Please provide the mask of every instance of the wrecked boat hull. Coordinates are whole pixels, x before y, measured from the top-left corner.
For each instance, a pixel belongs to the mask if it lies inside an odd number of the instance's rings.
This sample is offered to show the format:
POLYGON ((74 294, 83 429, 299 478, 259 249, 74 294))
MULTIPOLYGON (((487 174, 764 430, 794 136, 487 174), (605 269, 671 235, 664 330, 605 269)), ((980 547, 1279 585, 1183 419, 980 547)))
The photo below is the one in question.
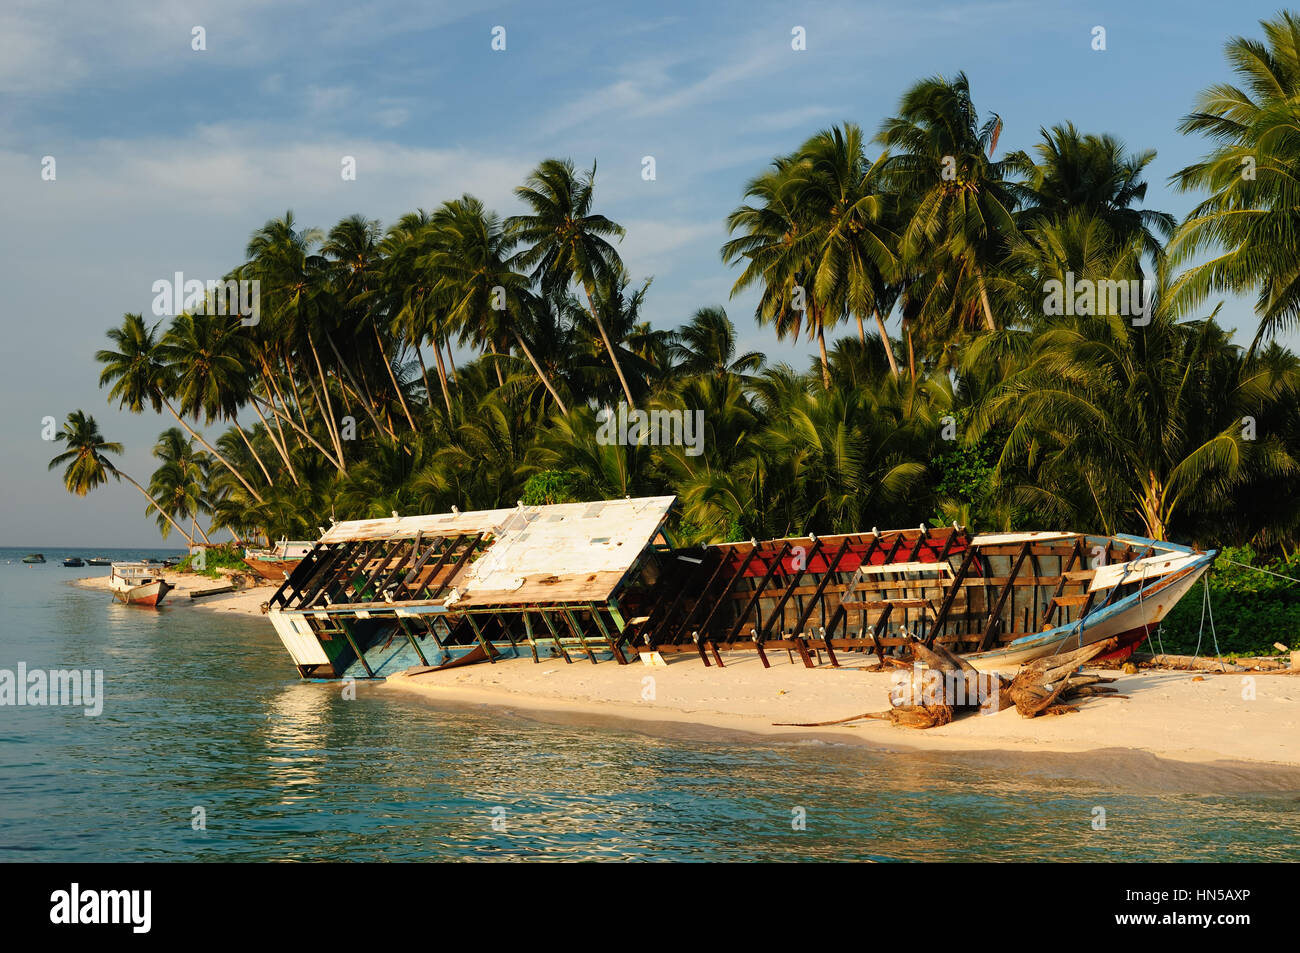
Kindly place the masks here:
POLYGON ((645 656, 657 662, 672 654, 696 654, 704 665, 725 665, 725 652, 755 652, 766 667, 770 650, 785 651, 808 666, 838 663, 837 652, 903 655, 914 642, 942 645, 983 669, 1006 668, 1113 637, 1129 652, 1201 577, 1215 554, 1139 537, 1046 532, 973 535, 959 526, 792 538, 683 548, 672 546, 664 527, 676 498, 656 497, 338 523, 328 531, 287 577, 269 603, 268 615, 303 678, 380 678, 409 669, 425 670, 506 656, 626 664, 645 656))

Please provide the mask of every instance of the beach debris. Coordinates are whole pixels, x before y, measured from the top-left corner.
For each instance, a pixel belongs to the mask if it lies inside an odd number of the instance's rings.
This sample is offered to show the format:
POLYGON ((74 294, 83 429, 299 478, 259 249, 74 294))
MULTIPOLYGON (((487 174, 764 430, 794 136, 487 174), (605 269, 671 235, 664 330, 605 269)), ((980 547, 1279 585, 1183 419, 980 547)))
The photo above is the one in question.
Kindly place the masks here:
POLYGON ((866 719, 885 719, 898 726, 919 729, 938 727, 952 722, 959 712, 979 711, 984 714, 994 714, 1014 705, 1021 715, 1028 718, 1072 712, 1079 710, 1066 702, 1085 697, 1104 696, 1128 698, 1106 684, 1116 679, 1079 673, 1080 666, 1116 649, 1116 639, 1109 639, 1083 648, 1023 664, 1011 680, 997 673, 981 672, 965 659, 939 644, 930 649, 918 641, 909 646, 916 661, 909 673, 899 672, 891 686, 889 711, 864 713, 837 720, 813 723, 776 723, 781 726, 814 727, 843 724, 866 719))

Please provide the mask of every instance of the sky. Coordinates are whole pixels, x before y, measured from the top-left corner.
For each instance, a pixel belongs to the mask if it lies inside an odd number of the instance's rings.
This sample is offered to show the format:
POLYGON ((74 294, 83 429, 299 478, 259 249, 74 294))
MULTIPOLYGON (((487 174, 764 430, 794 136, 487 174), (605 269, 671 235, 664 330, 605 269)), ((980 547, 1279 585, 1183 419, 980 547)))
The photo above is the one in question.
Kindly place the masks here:
MULTIPOLYGON (((1005 120, 999 151, 1033 147, 1041 127, 1072 120, 1083 132, 1114 133, 1133 150, 1156 149, 1145 206, 1185 215, 1197 198, 1168 188, 1167 177, 1204 154, 1206 143, 1176 130, 1204 86, 1231 79, 1221 50, 1231 35, 1261 36, 1257 21, 1276 13, 1275 3, 1150 0, 1143 2, 854 2, 493 3, 381 0, 367 2, 88 0, 5 0, 0 18, 0 337, 5 351, 0 369, 0 546, 160 546, 142 495, 123 482, 74 498, 46 465, 59 446, 42 439, 42 420, 80 408, 93 415, 108 438, 126 444, 120 467, 147 484, 153 443, 172 418, 132 415, 108 403, 93 355, 125 312, 150 312, 153 282, 175 275, 215 279, 239 262, 251 231, 290 208, 302 224, 327 227, 358 211, 389 224, 402 214, 471 192, 505 216, 518 210, 511 191, 544 157, 570 157, 582 168, 596 163, 596 209, 627 228, 620 252, 635 281, 654 278, 643 312, 656 327, 675 328, 702 306, 725 305, 741 333, 741 346, 802 367, 814 351, 807 341, 781 342, 753 321, 754 297, 729 295, 737 274, 720 260, 726 215, 742 201, 745 182, 821 128, 850 120, 873 136, 907 87, 925 76, 967 72, 976 106, 1005 120), (344 156, 355 157, 355 180, 341 176, 344 156), (1097 26, 1105 28, 1105 51, 1092 49, 1097 26), (55 157, 53 181, 41 177, 46 156, 55 157), (794 28, 802 26, 806 49, 793 50, 794 28), (654 158, 654 180, 642 177, 647 155, 654 158)), ((1220 317, 1248 340, 1255 327, 1248 300, 1229 300, 1220 317)))

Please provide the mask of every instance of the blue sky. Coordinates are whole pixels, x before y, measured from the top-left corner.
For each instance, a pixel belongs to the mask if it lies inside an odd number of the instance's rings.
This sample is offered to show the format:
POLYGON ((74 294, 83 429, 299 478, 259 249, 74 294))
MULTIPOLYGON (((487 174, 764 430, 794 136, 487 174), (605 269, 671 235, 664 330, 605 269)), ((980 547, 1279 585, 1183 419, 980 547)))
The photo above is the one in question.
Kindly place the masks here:
MULTIPOLYGON (((1070 120, 1084 131, 1115 133, 1133 149, 1156 148, 1147 205, 1183 215, 1195 200, 1166 188, 1167 177, 1202 154, 1205 143, 1178 135, 1175 126, 1204 86, 1230 78, 1221 50, 1229 35, 1259 35, 1257 21, 1276 12, 1275 4, 1190 2, 1060 3, 1047 0, 971 3, 571 3, 317 2, 8 2, 0 14, 0 248, 5 290, 0 307, 8 352, 0 376, 4 493, 0 495, 0 545, 148 545, 159 540, 137 491, 121 484, 74 500, 45 466, 54 449, 40 438, 40 419, 84 407, 126 448, 122 468, 146 482, 152 442, 171 419, 117 412, 98 388, 94 352, 125 311, 149 311, 152 282, 182 270, 188 277, 215 278, 238 261, 251 230, 291 207, 301 222, 327 227, 354 211, 388 221, 469 191, 506 215, 516 209, 510 192, 538 160, 558 154, 597 168, 598 206, 628 229, 620 251, 635 278, 655 277, 644 312, 657 326, 675 327, 700 306, 725 303, 743 334, 743 345, 802 366, 811 350, 805 342, 780 342, 752 322, 753 298, 728 299, 735 275, 718 260, 725 215, 740 202, 744 183, 772 158, 829 124, 853 120, 873 134, 906 87, 922 76, 966 70, 979 108, 1000 112, 1006 125, 998 150, 1033 147, 1039 127, 1070 120), (41 181, 41 159, 55 156, 57 180, 41 181), (339 176, 345 154, 357 159, 356 181, 339 176), (1090 48, 1094 26, 1106 29, 1106 51, 1090 48), (204 27, 207 50, 191 50, 193 27, 204 27), (791 50, 793 27, 804 27, 807 49, 791 50), (490 48, 495 26, 505 27, 506 50, 490 48), (655 157, 656 181, 640 176, 646 155, 655 157)), ((1254 330, 1248 302, 1232 301, 1224 309, 1226 323, 1254 330)))

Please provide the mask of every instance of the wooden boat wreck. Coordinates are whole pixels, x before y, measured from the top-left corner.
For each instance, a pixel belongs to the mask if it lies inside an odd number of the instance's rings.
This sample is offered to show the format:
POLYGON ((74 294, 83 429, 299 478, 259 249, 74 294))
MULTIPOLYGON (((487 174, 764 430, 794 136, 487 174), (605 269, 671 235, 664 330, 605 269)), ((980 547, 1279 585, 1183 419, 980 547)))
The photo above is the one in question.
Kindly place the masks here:
POLYGON ((145 562, 114 562, 111 567, 109 588, 114 598, 126 604, 150 607, 157 607, 175 586, 167 582, 154 567, 145 562))
POLYGON ((335 523, 269 600, 268 615, 303 678, 380 677, 410 668, 434 668, 511 657, 661 662, 671 654, 697 654, 704 664, 724 665, 724 652, 753 651, 768 665, 767 651, 786 650, 812 667, 814 656, 836 666, 840 651, 898 654, 915 640, 960 654, 981 671, 1007 667, 1114 638, 1113 656, 1130 654, 1207 569, 1215 553, 1134 536, 1046 532, 973 535, 959 527, 880 531, 680 548, 672 545, 664 527, 676 498, 672 496, 335 523))

